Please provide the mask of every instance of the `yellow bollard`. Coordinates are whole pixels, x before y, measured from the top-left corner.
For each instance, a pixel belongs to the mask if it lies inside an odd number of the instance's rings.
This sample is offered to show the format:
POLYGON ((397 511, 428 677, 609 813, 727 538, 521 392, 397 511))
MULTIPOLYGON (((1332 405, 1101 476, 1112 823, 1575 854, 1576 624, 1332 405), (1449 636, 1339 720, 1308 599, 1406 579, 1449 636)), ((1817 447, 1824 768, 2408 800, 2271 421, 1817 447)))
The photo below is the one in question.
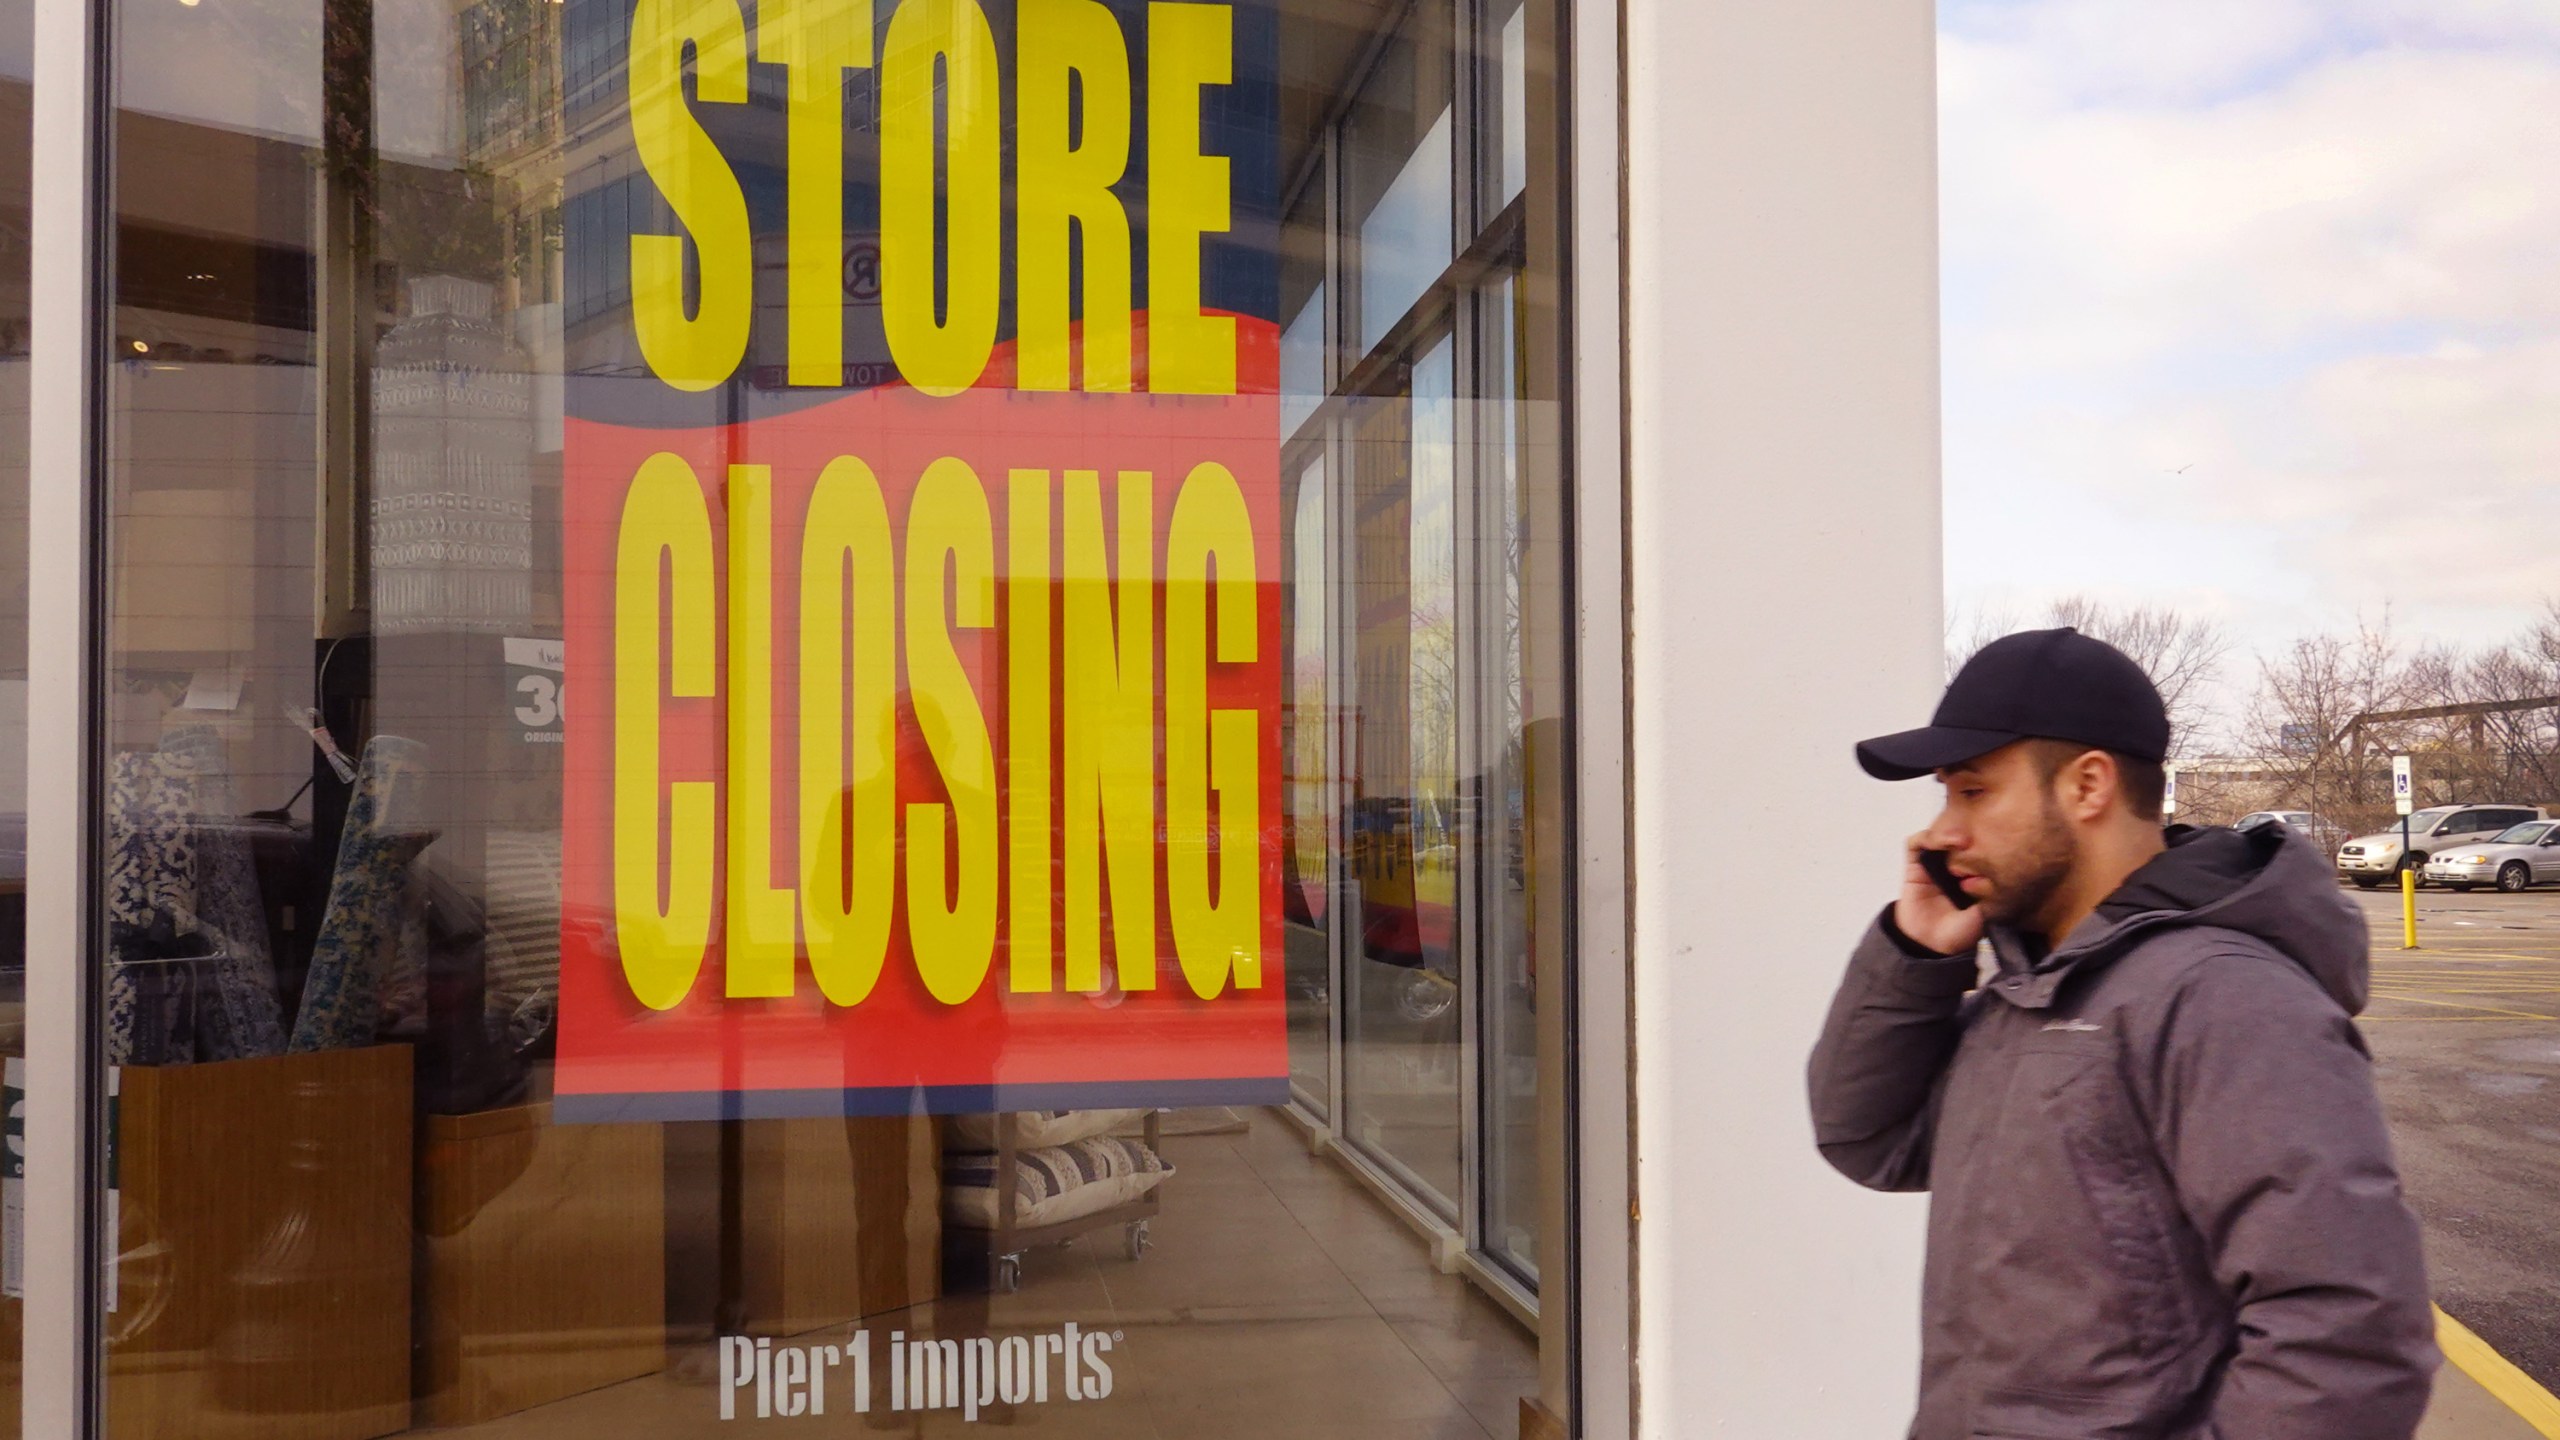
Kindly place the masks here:
POLYGON ((2405 866, 2400 871, 2404 916, 2404 950, 2418 950, 2416 898, 2417 875, 2414 868, 2405 866))

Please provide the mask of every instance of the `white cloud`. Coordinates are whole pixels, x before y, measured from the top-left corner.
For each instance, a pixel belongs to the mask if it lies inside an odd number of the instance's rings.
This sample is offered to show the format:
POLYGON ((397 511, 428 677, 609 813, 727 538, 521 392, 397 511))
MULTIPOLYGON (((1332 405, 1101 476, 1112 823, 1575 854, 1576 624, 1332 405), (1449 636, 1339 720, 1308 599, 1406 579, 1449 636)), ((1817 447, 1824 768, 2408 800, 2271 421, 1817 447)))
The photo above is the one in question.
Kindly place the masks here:
POLYGON ((2336 342, 2392 327, 2545 324, 2560 320, 2560 291, 2542 279, 2560 245, 2560 187, 2547 182, 2560 151, 2560 62, 2530 54, 2391 50, 2345 57, 2298 72, 2277 89, 2194 107, 2050 106, 2014 87, 1982 93, 1944 116, 1944 194, 1949 265, 1959 278, 1988 276, 1980 322, 1997 345, 1991 357, 2019 367, 2143 362, 2191 346, 2233 355, 2336 342))
POLYGON ((2546 539, 2560 533, 2560 187, 2560 8, 2550 0, 2154 0, 1968 0, 1945 11, 1941 62, 1950 590, 1960 602, 2085 590, 2187 601, 2225 616, 2244 648, 2269 649, 2305 628, 2343 626, 2389 602, 2403 627, 2425 638, 2484 641, 2518 625, 2560 582, 2546 539))
POLYGON ((2333 20, 2333 10, 2306 0, 2158 0, 2132 7, 2117 0, 2040 0, 2036 3, 1953 3, 1943 8, 1942 39, 1962 41, 1969 64, 1949 77, 1957 83, 1954 100, 1970 100, 1973 85, 2005 83, 2068 99, 2191 100, 2229 88, 2318 47, 2333 20))

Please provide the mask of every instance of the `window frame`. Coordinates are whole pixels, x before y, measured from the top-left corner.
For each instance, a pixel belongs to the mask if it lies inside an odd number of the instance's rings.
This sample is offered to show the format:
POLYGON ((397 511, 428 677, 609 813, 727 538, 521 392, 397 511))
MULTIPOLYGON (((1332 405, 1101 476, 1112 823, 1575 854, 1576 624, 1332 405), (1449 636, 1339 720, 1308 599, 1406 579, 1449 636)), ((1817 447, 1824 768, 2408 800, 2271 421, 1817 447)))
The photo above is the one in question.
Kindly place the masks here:
MULTIPOLYGON (((27 1223, 22 1406, 24 1434, 100 1435, 105 1077, 98 1038, 97 757, 102 748, 96 700, 103 636, 103 379, 113 361, 105 301, 112 274, 110 0, 40 0, 34 7, 31 209, 30 474, 76 477, 76 483, 30 487, 29 696, 28 737, 27 1223)), ((1452 154, 1452 217, 1475 238, 1366 360, 1394 352, 1420 314, 1461 308, 1470 287, 1538 231, 1556 246, 1559 437, 1568 474, 1569 690, 1576 717, 1567 804, 1574 839, 1563 1073, 1569 1250, 1547 1276, 1558 1314, 1537 1319, 1544 1336, 1563 1336, 1575 1403, 1567 1433, 1614 1438, 1633 1434, 1633 1272, 1630 1168, 1627 771, 1622 727, 1587 721, 1622 715, 1626 704, 1623 264, 1623 79, 1617 6, 1526 0, 1534 29, 1553 38, 1549 135, 1528 142, 1552 144, 1553 202, 1540 214, 1524 192, 1476 228, 1480 185, 1500 186, 1470 123, 1452 154)), ((1347 287, 1339 285, 1339 191, 1330 199, 1328 398, 1304 435, 1329 448, 1328 475, 1344 475, 1330 417, 1339 396, 1373 379, 1339 349, 1347 287)), ((1438 0, 1452 6, 1458 102, 1471 106, 1486 88, 1470 42, 1486 8, 1470 0, 1438 0)), ((562 76, 563 121, 581 114, 581 80, 562 76)), ((1341 184, 1330 119, 1319 184, 1341 184)), ((1332 1110, 1342 1114, 1337 1009, 1332 1110)), ((1350 487, 1334 480, 1327 503, 1338 506, 1350 487)), ((1395 6, 1392 34, 1418 6, 1395 6)))

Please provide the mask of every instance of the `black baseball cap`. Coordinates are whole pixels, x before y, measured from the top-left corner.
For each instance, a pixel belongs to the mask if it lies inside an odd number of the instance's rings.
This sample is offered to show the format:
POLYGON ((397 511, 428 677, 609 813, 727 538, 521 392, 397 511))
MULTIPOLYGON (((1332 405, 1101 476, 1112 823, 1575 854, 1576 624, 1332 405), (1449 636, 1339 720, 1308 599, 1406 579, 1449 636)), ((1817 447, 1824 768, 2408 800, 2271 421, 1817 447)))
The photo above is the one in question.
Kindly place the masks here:
POLYGON ((2155 762, 2165 760, 2171 732, 2163 700, 2142 667, 2115 647, 2066 627, 2015 633, 1992 642, 1967 661, 1947 689, 1929 726, 1863 741, 1855 748, 1860 764, 1872 777, 1894 781, 1921 778, 2028 737, 2059 740, 2155 762))

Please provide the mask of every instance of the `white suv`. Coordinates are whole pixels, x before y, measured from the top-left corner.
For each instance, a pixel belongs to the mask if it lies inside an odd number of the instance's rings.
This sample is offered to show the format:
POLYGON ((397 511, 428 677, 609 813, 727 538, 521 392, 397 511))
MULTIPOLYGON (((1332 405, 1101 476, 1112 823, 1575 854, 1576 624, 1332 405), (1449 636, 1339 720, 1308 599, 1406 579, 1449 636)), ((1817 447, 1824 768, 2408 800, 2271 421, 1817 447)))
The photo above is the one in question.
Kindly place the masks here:
POLYGON ((2485 842, 2513 825, 2546 818, 2539 807, 2520 805, 2485 806, 2440 806, 2418 811, 2408 817, 2408 847, 2404 855, 2400 826, 2351 840, 2340 849, 2335 861, 2339 875, 2364 888, 2374 888, 2404 869, 2423 867, 2430 853, 2449 845, 2485 842))

